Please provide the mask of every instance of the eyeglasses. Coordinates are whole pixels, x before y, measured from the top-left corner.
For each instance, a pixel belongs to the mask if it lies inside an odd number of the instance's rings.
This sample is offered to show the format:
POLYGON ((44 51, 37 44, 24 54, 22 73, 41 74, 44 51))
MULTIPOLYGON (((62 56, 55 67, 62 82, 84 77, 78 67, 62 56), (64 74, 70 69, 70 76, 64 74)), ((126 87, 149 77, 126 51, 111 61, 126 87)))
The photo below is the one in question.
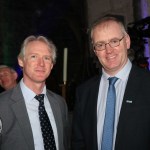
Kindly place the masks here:
POLYGON ((125 36, 124 36, 120 39, 113 39, 109 41, 111 42, 107 43, 97 42, 97 43, 93 45, 95 51, 101 51, 106 49, 106 46, 108 43, 111 48, 119 46, 121 41, 125 36))

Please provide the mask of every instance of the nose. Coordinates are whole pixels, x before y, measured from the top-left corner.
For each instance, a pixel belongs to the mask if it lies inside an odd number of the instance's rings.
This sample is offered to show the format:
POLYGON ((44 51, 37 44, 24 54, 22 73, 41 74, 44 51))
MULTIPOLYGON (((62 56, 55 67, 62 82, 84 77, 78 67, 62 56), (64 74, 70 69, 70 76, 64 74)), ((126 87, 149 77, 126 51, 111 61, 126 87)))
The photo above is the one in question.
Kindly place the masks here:
POLYGON ((105 49, 106 53, 110 53, 114 50, 113 49, 109 44, 108 42, 105 46, 106 51, 105 49))
POLYGON ((41 66, 44 66, 44 62, 43 58, 39 58, 38 64, 41 66))

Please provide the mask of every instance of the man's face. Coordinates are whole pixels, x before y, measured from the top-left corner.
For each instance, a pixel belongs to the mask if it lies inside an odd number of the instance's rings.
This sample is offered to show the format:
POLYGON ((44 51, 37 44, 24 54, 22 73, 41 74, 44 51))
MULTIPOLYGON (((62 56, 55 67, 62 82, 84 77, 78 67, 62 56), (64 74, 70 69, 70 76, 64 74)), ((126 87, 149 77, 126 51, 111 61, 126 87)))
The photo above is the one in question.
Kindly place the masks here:
POLYGON ((23 75, 24 83, 29 86, 32 86, 32 84, 41 83, 45 83, 46 78, 48 77, 50 73, 52 68, 53 68, 52 57, 51 59, 51 54, 48 47, 44 42, 38 41, 33 41, 29 43, 28 44, 26 47, 25 55, 23 59, 19 59, 19 64, 22 68, 23 66, 23 75))
POLYGON ((1 68, 0 71, 0 83, 1 87, 5 89, 6 90, 11 88, 15 86, 16 85, 16 81, 17 77, 16 73, 11 71, 11 69, 6 67, 7 68, 1 68))
POLYGON ((128 58, 127 55, 127 50, 130 46, 130 39, 128 35, 124 35, 120 27, 116 22, 112 21, 109 22, 105 23, 104 23, 96 27, 93 31, 92 40, 93 38, 93 44, 99 43, 109 43, 109 42, 114 40, 115 39, 119 39, 124 38, 120 41, 120 45, 117 46, 112 48, 109 44, 106 44, 106 48, 104 50, 100 51, 95 51, 95 53, 104 69, 108 74, 113 75, 114 75, 123 68, 126 63, 128 58))

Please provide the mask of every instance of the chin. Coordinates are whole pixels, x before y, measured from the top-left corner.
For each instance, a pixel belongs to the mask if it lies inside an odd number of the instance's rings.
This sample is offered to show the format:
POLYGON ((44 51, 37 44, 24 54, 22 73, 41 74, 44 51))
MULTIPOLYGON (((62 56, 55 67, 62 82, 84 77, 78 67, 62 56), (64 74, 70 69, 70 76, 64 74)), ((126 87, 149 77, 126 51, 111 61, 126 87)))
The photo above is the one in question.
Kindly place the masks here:
POLYGON ((37 82, 42 82, 46 80, 46 78, 42 77, 39 77, 32 79, 37 82))
POLYGON ((41 83, 45 82, 45 80, 35 80, 36 83, 41 83))

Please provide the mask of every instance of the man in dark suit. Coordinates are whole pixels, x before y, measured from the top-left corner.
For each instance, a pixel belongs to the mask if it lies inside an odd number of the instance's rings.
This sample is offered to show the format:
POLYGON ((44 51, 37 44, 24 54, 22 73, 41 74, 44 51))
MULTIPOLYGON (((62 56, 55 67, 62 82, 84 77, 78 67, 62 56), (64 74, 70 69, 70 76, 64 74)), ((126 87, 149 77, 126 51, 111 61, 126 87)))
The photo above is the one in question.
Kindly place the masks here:
MULTIPOLYGON (((34 97, 40 94, 44 95, 44 106, 47 113, 48 119, 46 120, 50 120, 51 125, 54 139, 53 146, 55 146, 57 150, 67 150, 67 136, 68 120, 67 107, 64 99, 60 96, 46 89, 45 81, 49 75, 55 63, 56 59, 56 48, 53 43, 43 36, 28 36, 25 40, 22 46, 20 53, 18 57, 18 61, 23 70, 23 78, 18 85, 14 88, 5 92, 0 95, 0 139, 0 149, 3 150, 51 150, 50 145, 51 142, 49 138, 44 141, 45 131, 42 130, 41 123, 43 121, 39 121, 41 114, 39 114, 41 108, 39 108, 39 101, 34 97), (49 146, 44 146, 49 144, 49 146), (46 143, 45 141, 49 141, 46 143)), ((46 136, 51 133, 47 130, 46 136)), ((41 106, 42 110, 43 112, 43 106, 41 106)), ((45 125, 44 128, 48 128, 45 125)))
MULTIPOLYGON (((102 66, 101 71, 99 75, 87 81, 77 88, 75 110, 74 108, 73 125, 73 139, 72 143, 73 147, 73 150, 150 150, 150 144, 149 142, 150 138, 150 74, 145 70, 133 65, 128 58, 127 51, 130 47, 130 38, 125 29, 123 25, 118 19, 111 17, 105 17, 96 22, 92 27, 91 34, 92 42, 94 51, 98 59, 102 66), (115 84, 116 96, 115 112, 114 127, 112 141, 112 147, 108 149, 102 148, 108 145, 102 145, 104 130, 104 122, 106 117, 105 113, 106 109, 106 104, 107 94, 109 83, 107 79, 111 77, 117 77, 118 79, 115 84)), ((107 140, 110 141, 109 136, 107 140)))

